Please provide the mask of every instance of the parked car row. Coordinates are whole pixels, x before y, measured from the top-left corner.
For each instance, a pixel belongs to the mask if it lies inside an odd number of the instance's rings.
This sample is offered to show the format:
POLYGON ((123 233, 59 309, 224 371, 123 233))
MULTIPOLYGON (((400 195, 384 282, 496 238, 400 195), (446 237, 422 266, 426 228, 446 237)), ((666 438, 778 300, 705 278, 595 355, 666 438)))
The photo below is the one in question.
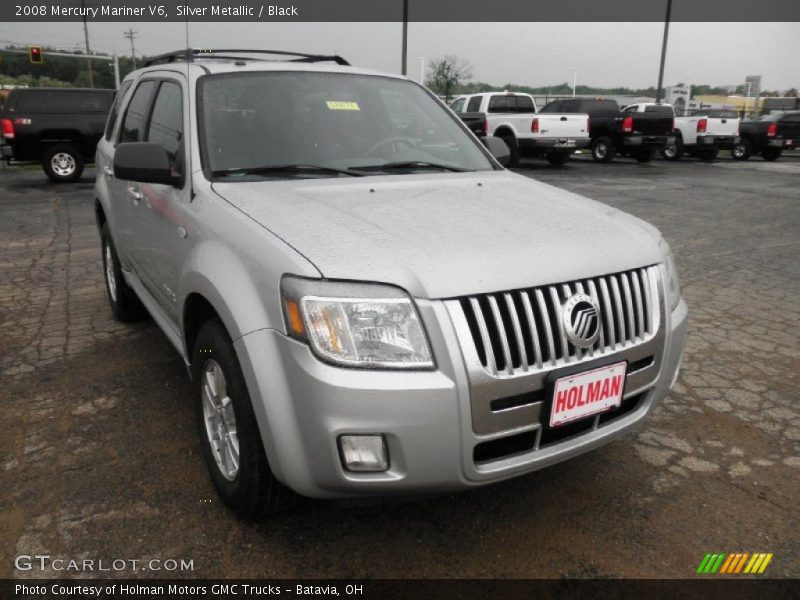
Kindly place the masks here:
POLYGON ((489 92, 462 96, 455 99, 450 106, 477 136, 499 136, 509 147, 512 167, 523 157, 543 156, 555 165, 563 165, 576 148, 590 147, 593 158, 599 162, 611 162, 615 156, 628 156, 640 162, 650 162, 658 151, 667 160, 678 160, 686 154, 707 161, 715 159, 721 149, 729 150, 735 160, 746 160, 756 153, 766 160, 777 160, 785 149, 800 147, 800 111, 792 111, 741 122, 736 111, 713 109, 697 110, 685 117, 676 117, 672 105, 659 103, 637 103, 621 108, 615 100, 578 98, 551 101, 538 111, 533 97, 525 93, 489 92))

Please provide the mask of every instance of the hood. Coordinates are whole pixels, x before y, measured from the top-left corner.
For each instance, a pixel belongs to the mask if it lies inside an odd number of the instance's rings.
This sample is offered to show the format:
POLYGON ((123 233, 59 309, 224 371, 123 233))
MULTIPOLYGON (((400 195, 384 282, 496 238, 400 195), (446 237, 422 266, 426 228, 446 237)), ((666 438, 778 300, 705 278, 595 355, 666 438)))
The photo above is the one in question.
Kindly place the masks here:
POLYGON ((325 278, 387 283, 400 286, 416 297, 432 299, 523 288, 605 274, 661 262, 657 229, 611 207, 549 185, 505 171, 488 172, 434 174, 281 181, 214 183, 213 188, 217 194, 285 241, 311 261, 325 278))

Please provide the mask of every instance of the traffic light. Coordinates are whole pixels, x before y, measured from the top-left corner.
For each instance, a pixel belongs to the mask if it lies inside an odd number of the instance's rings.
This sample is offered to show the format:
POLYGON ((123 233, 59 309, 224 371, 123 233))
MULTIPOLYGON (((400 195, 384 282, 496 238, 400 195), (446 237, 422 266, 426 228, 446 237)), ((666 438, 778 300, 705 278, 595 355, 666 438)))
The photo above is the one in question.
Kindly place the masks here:
POLYGON ((29 47, 29 59, 32 64, 41 64, 44 62, 43 55, 41 47, 35 46, 37 47, 29 47))

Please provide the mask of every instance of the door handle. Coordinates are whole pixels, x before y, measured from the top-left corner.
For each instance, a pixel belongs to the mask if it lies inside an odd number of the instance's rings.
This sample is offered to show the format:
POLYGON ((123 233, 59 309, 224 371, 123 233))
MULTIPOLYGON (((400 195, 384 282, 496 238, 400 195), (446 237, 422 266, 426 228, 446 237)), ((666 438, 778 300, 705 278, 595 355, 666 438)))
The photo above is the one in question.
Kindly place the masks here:
POLYGON ((103 169, 105 176, 109 178, 113 176, 113 170, 112 168, 108 166, 104 166, 103 169))
POLYGON ((566 121, 568 120, 566 116, 562 116, 560 119, 560 121, 566 121))
POLYGON ((139 204, 142 198, 142 194, 133 186, 128 186, 128 193, 132 198, 135 205, 139 204))

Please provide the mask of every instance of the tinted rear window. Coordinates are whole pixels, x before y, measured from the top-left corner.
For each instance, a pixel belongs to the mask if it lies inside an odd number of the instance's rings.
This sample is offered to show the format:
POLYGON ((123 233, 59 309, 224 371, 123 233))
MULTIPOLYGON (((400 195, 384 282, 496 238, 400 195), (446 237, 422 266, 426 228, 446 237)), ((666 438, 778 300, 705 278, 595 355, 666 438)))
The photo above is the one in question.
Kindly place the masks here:
POLYGON ((68 91, 51 91, 46 104, 47 112, 68 113, 97 112, 104 113, 108 112, 111 97, 110 93, 85 91, 78 92, 68 91))
POLYGON ((645 107, 645 113, 654 113, 672 116, 675 114, 671 106, 661 105, 649 105, 645 107))
POLYGON ((43 110, 48 93, 47 91, 22 91, 19 95, 15 108, 15 112, 37 112, 43 110))
POLYGON ((473 96, 469 101, 467 108, 467 112, 478 112, 480 108, 481 102, 481 96, 473 96))
POLYGON ((618 103, 613 100, 592 100, 588 101, 582 101, 580 108, 581 112, 619 112, 620 110, 618 103))
POLYGON ((534 112, 534 105, 532 100, 529 96, 506 95, 498 95, 490 97, 488 108, 488 112, 493 113, 521 113, 534 112))

